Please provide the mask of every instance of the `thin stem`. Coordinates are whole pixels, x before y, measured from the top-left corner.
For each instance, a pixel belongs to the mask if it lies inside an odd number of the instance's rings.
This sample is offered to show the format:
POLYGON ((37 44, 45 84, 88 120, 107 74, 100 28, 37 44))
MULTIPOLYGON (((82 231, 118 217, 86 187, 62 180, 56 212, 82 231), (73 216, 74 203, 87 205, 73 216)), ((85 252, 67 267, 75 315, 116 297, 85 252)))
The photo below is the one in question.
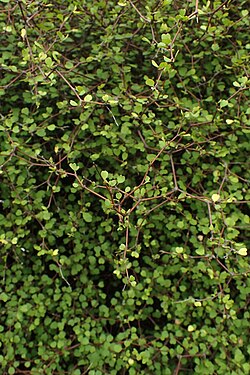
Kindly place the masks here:
POLYGON ((150 23, 151 21, 141 14, 140 11, 139 11, 131 0, 129 0, 130 5, 134 8, 139 15, 145 22, 150 23))
POLYGON ((178 190, 179 190, 176 176, 174 163, 173 160, 172 154, 169 155, 170 157, 171 164, 173 177, 174 181, 174 184, 175 188, 173 189, 178 190))
POLYGON ((76 90, 64 76, 60 71, 56 69, 57 70, 55 70, 58 75, 64 80, 74 93, 80 102, 81 104, 82 102, 82 100, 78 94, 76 90))

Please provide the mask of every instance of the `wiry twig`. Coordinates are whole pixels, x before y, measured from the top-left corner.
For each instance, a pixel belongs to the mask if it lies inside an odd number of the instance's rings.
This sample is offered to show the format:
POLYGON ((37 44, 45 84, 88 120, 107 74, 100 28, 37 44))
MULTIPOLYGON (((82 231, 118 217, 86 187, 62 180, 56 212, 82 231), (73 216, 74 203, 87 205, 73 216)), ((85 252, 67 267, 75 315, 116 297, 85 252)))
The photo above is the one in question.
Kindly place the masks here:
POLYGON ((131 5, 136 11, 139 15, 145 22, 150 23, 151 21, 141 14, 141 13, 134 4, 131 0, 129 0, 129 2, 131 5))
POLYGON ((82 102, 82 100, 76 90, 64 76, 60 71, 56 69, 55 72, 64 80, 74 93, 78 99, 81 104, 82 102))

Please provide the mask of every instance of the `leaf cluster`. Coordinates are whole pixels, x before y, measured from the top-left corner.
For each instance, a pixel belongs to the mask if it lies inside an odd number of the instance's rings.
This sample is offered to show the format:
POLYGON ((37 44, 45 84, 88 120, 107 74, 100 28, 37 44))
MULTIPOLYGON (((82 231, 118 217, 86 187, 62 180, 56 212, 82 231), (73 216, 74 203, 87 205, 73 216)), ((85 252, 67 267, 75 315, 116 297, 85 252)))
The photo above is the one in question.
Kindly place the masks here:
POLYGON ((17 2, 2 1, 0 19, 1 108, 0 115, 0 188, 1 192, 0 235, 1 273, 0 304, 0 367, 4 374, 69 374, 74 375, 129 374, 250 374, 249 315, 250 268, 249 263, 249 140, 249 19, 246 1, 131 1, 88 1, 38 2, 22 0, 17 2))

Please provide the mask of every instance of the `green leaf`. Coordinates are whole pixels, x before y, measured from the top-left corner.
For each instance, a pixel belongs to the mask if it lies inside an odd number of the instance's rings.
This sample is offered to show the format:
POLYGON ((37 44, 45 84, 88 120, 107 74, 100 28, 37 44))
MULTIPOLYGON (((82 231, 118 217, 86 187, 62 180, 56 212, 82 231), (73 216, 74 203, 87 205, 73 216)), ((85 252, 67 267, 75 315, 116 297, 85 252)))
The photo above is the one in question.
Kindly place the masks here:
POLYGON ((228 106, 229 103, 228 100, 224 100, 224 99, 220 101, 220 107, 222 108, 228 106))
POLYGON ((70 100, 70 105, 75 106, 75 107, 79 105, 78 103, 73 100, 70 100))
POLYGON ((82 215, 84 220, 89 223, 92 222, 93 217, 92 217, 91 213, 87 212, 82 212, 82 215))
POLYGON ((218 202, 220 199, 220 195, 218 194, 213 194, 211 198, 213 202, 218 202))
POLYGON ((120 353, 122 350, 122 346, 119 344, 114 344, 113 343, 112 348, 115 353, 120 353))
POLYGON ((86 102, 88 102, 92 101, 92 95, 89 94, 85 96, 83 100, 86 102))
POLYGON ((127 4, 128 3, 124 0, 119 0, 118 3, 119 6, 125 7, 127 4))
POLYGON ((52 256, 57 256, 59 251, 60 250, 56 249, 54 251, 53 249, 52 256))
POLYGON ((51 131, 55 130, 56 126, 54 124, 50 124, 52 125, 47 126, 47 129, 51 131))
POLYGON ((176 247, 175 251, 176 251, 177 254, 180 254, 184 252, 184 248, 182 247, 176 247))
POLYGON ((79 170, 79 166, 75 163, 70 163, 69 165, 71 169, 75 172, 78 170, 79 170))
POLYGON ((151 61, 152 63, 152 65, 156 67, 157 68, 158 68, 158 64, 153 60, 151 61))
POLYGON ((22 39, 26 39, 25 38, 27 34, 26 29, 22 29, 21 31, 21 35, 22 39))
POLYGON ((248 16, 249 12, 247 9, 243 9, 245 10, 242 10, 241 15, 242 13, 242 17, 244 17, 248 16))
POLYGON ((201 256, 203 256, 205 254, 205 250, 203 246, 200 246, 195 250, 196 254, 197 254, 201 256))
POLYGON ((211 47, 213 51, 218 51, 220 48, 218 44, 216 43, 212 44, 212 47, 211 47))
POLYGON ((67 61, 65 65, 65 68, 68 69, 72 69, 74 65, 73 62, 69 61, 67 61))
POLYGON ((7 302, 9 298, 7 294, 3 292, 0 294, 0 300, 4 301, 2 302, 7 302))
POLYGON ((104 181, 106 181, 109 175, 109 174, 106 170, 102 170, 104 171, 101 171, 101 176, 104 181))
POLYGON ((125 176, 119 175, 117 178, 117 182, 119 183, 123 183, 125 180, 125 176))
POLYGON ((242 256, 247 256, 248 253, 247 248, 243 247, 244 248, 240 248, 238 251, 238 254, 242 256))
POLYGON ((162 34, 161 37, 162 41, 165 45, 169 45, 171 42, 171 35, 169 34, 162 34))
POLYGON ((45 64, 50 68, 53 66, 53 62, 51 58, 52 57, 47 57, 45 60, 45 64))
POLYGON ((147 79, 146 80, 146 84, 151 87, 153 87, 155 84, 154 80, 149 78, 147 79))

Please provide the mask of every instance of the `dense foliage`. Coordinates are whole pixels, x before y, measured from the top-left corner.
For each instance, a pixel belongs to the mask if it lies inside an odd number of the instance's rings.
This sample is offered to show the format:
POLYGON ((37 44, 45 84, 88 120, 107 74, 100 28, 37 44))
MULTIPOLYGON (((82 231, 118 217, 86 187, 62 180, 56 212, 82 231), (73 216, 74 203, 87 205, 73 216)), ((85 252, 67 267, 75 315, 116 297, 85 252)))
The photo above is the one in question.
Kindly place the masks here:
POLYGON ((249 294, 250 290, 249 239, 250 166, 248 157, 250 125, 249 64, 249 14, 247 1, 229 1, 119 0, 12 1, 2 0, 0 18, 1 79, 0 170, 1 205, 0 222, 1 263, 0 316, 0 366, 2 374, 70 374, 74 375, 129 374, 250 374, 249 294))

